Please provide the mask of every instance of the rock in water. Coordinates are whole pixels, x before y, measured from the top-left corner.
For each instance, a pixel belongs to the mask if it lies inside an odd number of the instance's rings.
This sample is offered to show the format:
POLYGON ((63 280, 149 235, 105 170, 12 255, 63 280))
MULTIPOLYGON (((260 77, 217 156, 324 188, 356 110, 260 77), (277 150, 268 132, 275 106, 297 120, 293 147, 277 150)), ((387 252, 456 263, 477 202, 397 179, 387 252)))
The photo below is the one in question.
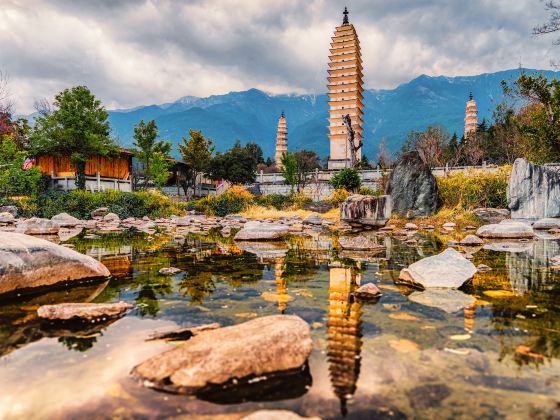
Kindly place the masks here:
POLYGON ((80 220, 66 213, 61 213, 56 215, 51 218, 51 221, 55 222, 58 226, 63 227, 74 227, 80 224, 81 222, 80 220))
POLYGON ((94 320, 102 318, 114 318, 122 316, 127 311, 135 307, 131 304, 122 302, 116 303, 65 303, 53 305, 44 305, 39 307, 37 311, 38 316, 45 319, 61 321, 69 321, 74 319, 81 320, 94 320))
POLYGON ((482 239, 475 235, 469 234, 471 235, 468 235, 459 242, 460 245, 467 246, 477 246, 484 245, 484 241, 482 239))
POLYGON ((545 219, 540 219, 535 222, 533 226, 534 229, 539 230, 548 230, 558 228, 560 228, 560 218, 543 218, 545 219))
POLYGON ((59 231, 60 227, 58 224, 48 219, 38 218, 34 217, 18 223, 17 225, 16 232, 29 235, 42 235, 55 234, 59 231))
POLYGON ((338 238, 338 241, 342 249, 347 250, 365 250, 382 251, 386 249, 386 247, 378 244, 366 237, 362 236, 355 236, 347 237, 343 236, 338 238))
POLYGON ((320 417, 303 417, 293 412, 285 410, 260 410, 242 418, 241 420, 306 420, 304 419, 313 420, 320 420, 320 417))
POLYGON ((372 283, 368 283, 363 285, 354 291, 352 295, 361 300, 375 300, 382 296, 382 292, 377 286, 372 283))
POLYGON ((22 234, 5 232, 0 235, 0 293, 5 293, 20 289, 52 285, 64 281, 109 276, 110 272, 102 263, 88 256, 79 253, 70 249, 45 240, 22 234))
POLYGON ((398 161, 389 178, 386 193, 392 197, 393 213, 403 217, 411 217, 428 216, 436 213, 440 205, 440 201, 436 179, 433 175, 430 168, 422 159, 417 151, 413 151, 404 154, 398 161))
POLYGON ((473 210, 473 214, 479 218, 482 222, 490 224, 500 223, 503 220, 510 218, 510 211, 506 209, 490 208, 478 208, 473 210))
POLYGON ((407 268, 402 270, 399 277, 401 280, 422 286, 424 288, 459 288, 467 281, 473 277, 477 270, 473 263, 464 257, 457 251, 452 248, 448 248, 443 252, 437 255, 423 259, 414 263, 407 268))
POLYGON ((484 238, 509 239, 529 239, 535 236, 534 232, 531 226, 525 223, 507 221, 509 220, 505 220, 500 223, 481 226, 476 232, 477 236, 484 238))
POLYGON ((319 225, 319 226, 323 224, 323 220, 319 214, 315 213, 314 213, 304 218, 302 223, 305 224, 315 225, 319 225))
POLYGON ((452 289, 426 289, 428 290, 414 292, 408 296, 408 299, 413 302, 427 306, 437 308, 449 313, 454 313, 472 305, 476 302, 475 298, 462 292, 463 291, 452 289))
POLYGON ((374 196, 352 195, 343 202, 340 207, 340 219, 345 222, 362 224, 372 226, 384 226, 391 216, 392 206, 391 197, 387 196, 374 196))
POLYGON ((512 218, 524 218, 528 219, 560 217, 560 174, 554 169, 532 164, 523 158, 517 158, 513 166, 510 179, 507 190, 508 207, 511 211, 512 218))
POLYGON ((133 377, 146 386, 168 391, 195 394, 209 388, 234 382, 241 384, 254 377, 269 376, 303 368, 312 349, 309 325, 299 317, 291 315, 275 315, 254 319, 240 324, 202 333, 195 336, 185 343, 143 362, 135 367, 132 372, 133 377))
POLYGON ((289 227, 285 225, 268 223, 264 223, 256 221, 252 221, 246 223, 242 229, 235 235, 235 240, 278 240, 289 234, 289 227))

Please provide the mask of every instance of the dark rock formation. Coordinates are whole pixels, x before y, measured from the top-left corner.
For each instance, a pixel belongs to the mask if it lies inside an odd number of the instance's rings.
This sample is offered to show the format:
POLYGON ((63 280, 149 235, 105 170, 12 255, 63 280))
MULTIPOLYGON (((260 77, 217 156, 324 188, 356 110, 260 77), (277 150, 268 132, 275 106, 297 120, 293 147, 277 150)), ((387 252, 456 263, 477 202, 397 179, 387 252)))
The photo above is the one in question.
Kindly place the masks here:
POLYGON ((511 211, 512 218, 523 218, 528 219, 560 217, 560 173, 554 169, 532 164, 523 158, 519 158, 515 162, 513 166, 510 179, 507 190, 508 206, 511 211))
POLYGON ((440 201, 436 179, 432 173, 430 168, 421 158, 418 152, 414 151, 405 154, 398 160, 396 166, 392 171, 387 185, 386 194, 391 195, 393 206, 393 213, 403 217, 409 217, 428 216, 436 213, 440 205, 440 201))
POLYGON ((352 195, 343 202, 340 207, 340 219, 345 222, 373 226, 384 226, 391 216, 392 206, 391 201, 391 197, 387 196, 374 196, 352 195))

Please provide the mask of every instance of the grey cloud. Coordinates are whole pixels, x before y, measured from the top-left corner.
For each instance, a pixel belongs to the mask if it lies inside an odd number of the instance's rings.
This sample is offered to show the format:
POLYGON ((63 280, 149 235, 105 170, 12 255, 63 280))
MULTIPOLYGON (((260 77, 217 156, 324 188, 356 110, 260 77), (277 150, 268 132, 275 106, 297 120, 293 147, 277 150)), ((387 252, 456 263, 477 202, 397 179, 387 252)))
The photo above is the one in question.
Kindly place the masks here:
MULTIPOLYGON (((53 97, 56 92, 71 85, 86 84, 110 107, 125 107, 148 103, 169 101, 184 95, 201 96, 254 87, 276 92, 321 92, 325 90, 328 48, 334 27, 341 23, 343 3, 335 0, 195 0, 97 1, 77 0, 25 1, 0 0, 0 69, 9 73, 15 100, 20 112, 29 112, 35 97, 53 97)), ((554 52, 550 39, 536 39, 530 36, 532 27, 547 19, 543 4, 532 0, 430 0, 347 0, 351 20, 357 28, 363 50, 365 81, 370 88, 391 87, 422 74, 465 75, 516 67, 520 64, 529 67, 547 68, 554 52)))

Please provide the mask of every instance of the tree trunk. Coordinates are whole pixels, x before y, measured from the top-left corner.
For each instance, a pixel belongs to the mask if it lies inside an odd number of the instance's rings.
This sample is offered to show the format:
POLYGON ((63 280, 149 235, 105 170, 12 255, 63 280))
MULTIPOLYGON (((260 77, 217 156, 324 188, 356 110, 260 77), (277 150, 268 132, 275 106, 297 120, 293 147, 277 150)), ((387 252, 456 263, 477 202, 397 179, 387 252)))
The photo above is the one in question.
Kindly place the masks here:
POLYGON ((86 182, 85 175, 85 167, 86 163, 83 161, 78 161, 75 163, 76 169, 76 178, 75 183, 77 188, 83 190, 85 189, 86 182))

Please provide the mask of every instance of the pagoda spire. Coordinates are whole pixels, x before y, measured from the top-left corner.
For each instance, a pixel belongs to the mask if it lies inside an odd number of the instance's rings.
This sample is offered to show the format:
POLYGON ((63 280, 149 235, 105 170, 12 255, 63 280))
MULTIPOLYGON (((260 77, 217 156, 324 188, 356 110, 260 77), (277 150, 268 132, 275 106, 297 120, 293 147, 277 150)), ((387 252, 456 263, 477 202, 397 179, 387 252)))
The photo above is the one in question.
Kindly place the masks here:
POLYGON ((473 98, 472 91, 469 96, 468 102, 467 100, 464 123, 465 121, 464 136, 465 139, 469 137, 472 134, 476 132, 478 124, 478 115, 476 102, 473 98))
POLYGON ((276 166, 280 169, 282 168, 281 158, 284 153, 287 153, 288 145, 288 140, 287 123, 284 111, 282 111, 281 115, 278 121, 275 154, 275 162, 276 166))
POLYGON ((343 24, 349 24, 349 22, 348 15, 349 13, 346 6, 343 13, 344 17, 343 18, 343 24))

